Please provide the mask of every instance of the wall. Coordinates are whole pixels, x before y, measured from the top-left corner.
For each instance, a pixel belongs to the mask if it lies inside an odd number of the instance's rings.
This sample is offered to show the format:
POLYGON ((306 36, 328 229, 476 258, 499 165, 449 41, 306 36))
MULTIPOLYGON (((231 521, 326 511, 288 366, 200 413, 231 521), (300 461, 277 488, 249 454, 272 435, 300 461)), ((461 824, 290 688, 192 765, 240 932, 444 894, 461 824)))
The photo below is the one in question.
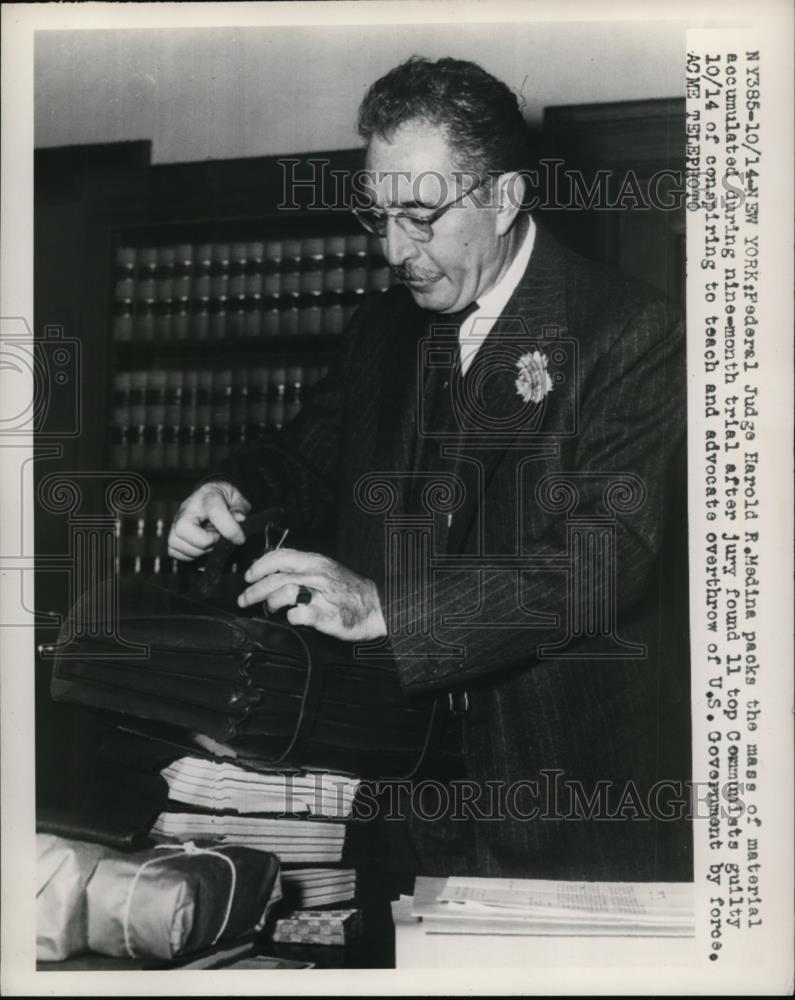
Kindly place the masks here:
POLYGON ((614 23, 429 25, 139 30, 81 30, 36 33, 35 145, 41 147, 151 138, 155 163, 345 148, 358 144, 353 125, 356 108, 369 83, 414 52, 433 57, 448 55, 475 60, 523 94, 528 122, 537 124, 546 105, 681 96, 684 38, 681 26, 670 22, 614 23))

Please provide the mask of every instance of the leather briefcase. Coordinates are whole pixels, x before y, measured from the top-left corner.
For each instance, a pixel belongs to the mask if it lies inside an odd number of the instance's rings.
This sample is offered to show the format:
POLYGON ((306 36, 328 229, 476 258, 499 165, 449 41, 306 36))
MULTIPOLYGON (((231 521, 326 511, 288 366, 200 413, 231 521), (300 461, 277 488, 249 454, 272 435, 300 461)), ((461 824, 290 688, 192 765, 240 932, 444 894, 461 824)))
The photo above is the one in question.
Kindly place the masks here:
MULTIPOLYGON (((50 692, 54 699, 159 723, 166 723, 257 755, 274 765, 348 771, 367 777, 404 777, 416 772, 435 739, 437 705, 432 701, 411 702, 402 694, 393 660, 367 656, 366 644, 348 644, 251 609, 242 612, 233 601, 246 585, 241 578, 224 572, 237 547, 223 539, 217 542, 197 583, 184 595, 138 576, 124 576, 97 584, 77 602, 62 626, 57 645, 45 649, 55 658, 50 692), (113 586, 118 588, 118 615, 115 621, 102 609, 114 604, 113 586)), ((283 511, 270 509, 248 517, 242 524, 247 539, 286 521, 283 511)))

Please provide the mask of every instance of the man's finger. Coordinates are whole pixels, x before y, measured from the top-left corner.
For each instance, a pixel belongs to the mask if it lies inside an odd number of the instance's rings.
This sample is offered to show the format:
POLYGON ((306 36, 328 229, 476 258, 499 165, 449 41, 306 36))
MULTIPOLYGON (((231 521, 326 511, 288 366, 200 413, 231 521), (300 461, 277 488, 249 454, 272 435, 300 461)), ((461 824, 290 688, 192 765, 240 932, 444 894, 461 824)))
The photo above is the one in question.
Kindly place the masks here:
POLYGON ((184 537, 172 532, 168 540, 168 551, 169 555, 175 558, 195 559, 205 554, 210 545, 197 545, 185 539, 184 537))
POLYGON ((324 589, 328 587, 330 582, 328 578, 319 574, 275 572, 269 574, 246 589, 246 593, 256 587, 256 596, 258 600, 266 600, 276 589, 289 584, 304 585, 311 588, 324 589))
POLYGON ((252 583, 276 572, 287 573, 322 574, 330 561, 326 557, 316 553, 306 552, 294 549, 284 548, 269 552, 253 562, 245 574, 245 581, 252 583))
POLYGON ((294 585, 298 588, 304 586, 312 590, 321 590, 329 586, 329 578, 314 574, 291 574, 278 572, 270 574, 264 579, 257 581, 240 594, 238 598, 238 606, 245 607, 265 601, 280 588, 294 585))
POLYGON ((202 550, 198 550, 194 547, 178 547, 172 544, 168 546, 167 550, 169 557, 189 561, 197 559, 205 554, 202 550))
POLYGON ((292 583, 287 585, 280 587, 272 592, 267 599, 266 603, 269 611, 275 612, 284 607, 292 606, 296 604, 298 595, 300 588, 300 584, 292 583))
POLYGON ((208 495, 205 501, 205 517, 217 530, 223 537, 235 544, 241 544, 246 540, 243 530, 228 506, 226 500, 220 493, 208 495))
POLYGON ((313 608, 312 603, 308 604, 300 604, 293 607, 287 612, 287 619, 290 624, 295 625, 304 625, 317 628, 320 631, 324 631, 319 627, 320 621, 320 614, 317 608, 313 608))
POLYGON ((189 515, 184 515, 176 521, 169 535, 169 543, 186 550, 193 548, 198 550, 198 554, 201 554, 211 547, 218 539, 218 533, 212 526, 205 528, 189 515))
POLYGON ((168 554, 170 558, 173 558, 183 562, 191 561, 197 557, 190 555, 185 554, 176 550, 169 546, 168 549, 168 554))

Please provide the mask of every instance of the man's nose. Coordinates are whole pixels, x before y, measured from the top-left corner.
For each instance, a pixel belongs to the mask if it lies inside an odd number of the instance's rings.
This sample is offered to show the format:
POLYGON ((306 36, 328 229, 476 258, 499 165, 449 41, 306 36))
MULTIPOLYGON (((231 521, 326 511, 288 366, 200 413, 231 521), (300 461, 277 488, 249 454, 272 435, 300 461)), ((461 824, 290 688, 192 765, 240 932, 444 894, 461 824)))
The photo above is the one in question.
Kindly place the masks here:
POLYGON ((393 267, 401 266, 408 260, 417 255, 418 251, 417 243, 406 234, 394 217, 388 217, 385 236, 383 240, 385 257, 388 264, 393 267))

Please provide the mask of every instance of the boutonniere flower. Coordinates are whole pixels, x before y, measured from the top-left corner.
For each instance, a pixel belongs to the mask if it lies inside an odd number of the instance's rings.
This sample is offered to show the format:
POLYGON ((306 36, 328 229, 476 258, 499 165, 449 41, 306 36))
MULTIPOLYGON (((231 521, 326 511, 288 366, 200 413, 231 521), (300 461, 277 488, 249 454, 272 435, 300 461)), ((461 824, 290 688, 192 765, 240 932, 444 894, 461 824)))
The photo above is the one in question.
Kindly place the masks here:
POLYGON ((520 372, 515 382, 517 392, 525 402, 540 403, 553 387, 552 381, 547 371, 548 357, 536 350, 531 353, 524 353, 515 364, 520 372))

